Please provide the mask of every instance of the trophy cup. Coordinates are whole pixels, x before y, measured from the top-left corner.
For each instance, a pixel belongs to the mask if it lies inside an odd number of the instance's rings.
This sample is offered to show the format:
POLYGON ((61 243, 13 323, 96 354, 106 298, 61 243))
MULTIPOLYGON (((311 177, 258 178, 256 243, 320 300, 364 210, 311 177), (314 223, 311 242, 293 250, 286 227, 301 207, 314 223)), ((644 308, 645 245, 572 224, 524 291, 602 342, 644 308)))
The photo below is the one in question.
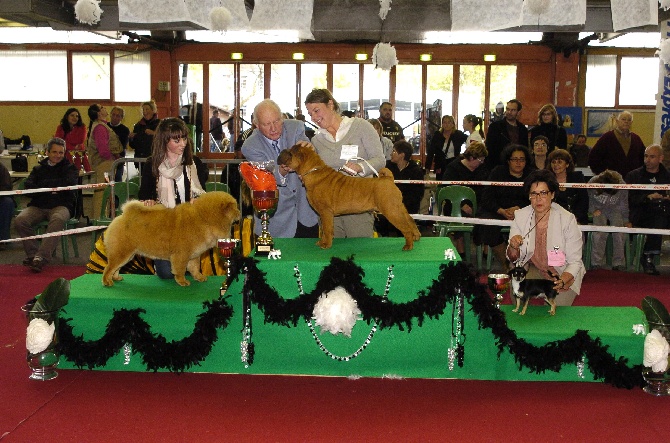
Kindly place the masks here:
POLYGON ((274 247, 274 241, 268 230, 269 220, 272 214, 271 212, 277 205, 279 196, 276 180, 273 173, 275 165, 273 160, 262 162, 244 162, 240 164, 240 172, 251 191, 252 204, 257 214, 261 221, 261 232, 256 241, 256 255, 263 255, 267 256, 274 247))
POLYGON ((223 264, 226 273, 226 277, 221 286, 220 295, 223 296, 228 288, 228 279, 230 274, 231 262, 230 258, 232 257, 237 246, 240 240, 232 238, 221 238, 223 239, 218 239, 217 244, 219 252, 223 259, 223 264))
POLYGON ((488 274, 488 288, 494 293, 495 297, 495 307, 500 310, 500 305, 503 300, 503 294, 509 289, 510 279, 510 275, 501 273, 499 274, 488 274))
POLYGON ((276 206, 278 201, 278 190, 251 190, 253 208, 256 210, 261 221, 261 233, 256 240, 256 255, 268 255, 274 247, 274 241, 268 230, 268 228, 270 213, 276 206))

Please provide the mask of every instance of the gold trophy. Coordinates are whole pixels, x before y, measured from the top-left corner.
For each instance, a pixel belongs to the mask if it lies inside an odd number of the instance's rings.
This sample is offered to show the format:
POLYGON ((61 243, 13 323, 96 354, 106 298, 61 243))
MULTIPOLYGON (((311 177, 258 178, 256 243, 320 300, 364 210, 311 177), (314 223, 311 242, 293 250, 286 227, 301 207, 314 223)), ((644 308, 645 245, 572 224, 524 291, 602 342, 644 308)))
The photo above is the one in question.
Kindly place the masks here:
POLYGON ((270 213, 276 206, 278 202, 278 189, 272 190, 251 190, 252 202, 254 208, 258 214, 261 221, 261 232, 256 241, 256 255, 262 255, 267 256, 274 247, 274 241, 268 230, 270 213))
POLYGON ((220 291, 220 295, 223 296, 228 288, 228 278, 230 274, 231 260, 230 260, 233 255, 236 248, 240 241, 240 240, 232 238, 221 238, 223 239, 218 239, 217 244, 219 252, 223 259, 223 265, 225 269, 226 274, 226 278, 222 283, 220 291))

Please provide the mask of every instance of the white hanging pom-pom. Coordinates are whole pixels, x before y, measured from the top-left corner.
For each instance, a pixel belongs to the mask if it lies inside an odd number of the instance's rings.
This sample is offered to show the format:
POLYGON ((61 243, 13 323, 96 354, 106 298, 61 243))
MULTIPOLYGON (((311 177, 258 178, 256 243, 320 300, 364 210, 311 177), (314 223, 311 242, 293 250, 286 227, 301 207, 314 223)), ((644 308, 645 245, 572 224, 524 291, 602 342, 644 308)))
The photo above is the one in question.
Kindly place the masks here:
POLYGON ((334 335, 342 333, 350 338, 351 332, 361 312, 358 307, 357 303, 345 289, 339 286, 329 292, 321 295, 313 310, 313 317, 315 320, 315 324, 321 327, 321 332, 327 331, 334 335))
POLYGON ((666 65, 670 66, 670 39, 662 39, 658 49, 654 55, 658 55, 662 62, 666 65))
POLYGON ((670 0, 659 0, 660 6, 662 8, 665 10, 666 10, 670 9, 670 0))
POLYGON ((211 30, 218 31, 227 31, 229 27, 232 22, 232 15, 230 11, 225 7, 214 7, 210 12, 209 16, 211 24, 211 30))
POLYGON ((376 68, 388 71, 394 66, 398 64, 398 61, 396 57, 396 51, 394 47, 387 43, 378 43, 374 48, 372 58, 372 62, 375 67, 376 68))
POLYGON ((81 23, 91 25, 95 25, 100 21, 101 15, 104 11, 99 7, 100 0, 78 0, 74 7, 75 15, 76 19, 81 23))
POLYGON ((379 15, 382 21, 385 20, 388 13, 391 8, 391 4, 392 0, 379 0, 380 4, 380 8, 379 15))
POLYGON ((549 0, 523 0, 526 4, 528 10, 533 14, 540 15, 544 13, 548 10, 549 6, 549 0))

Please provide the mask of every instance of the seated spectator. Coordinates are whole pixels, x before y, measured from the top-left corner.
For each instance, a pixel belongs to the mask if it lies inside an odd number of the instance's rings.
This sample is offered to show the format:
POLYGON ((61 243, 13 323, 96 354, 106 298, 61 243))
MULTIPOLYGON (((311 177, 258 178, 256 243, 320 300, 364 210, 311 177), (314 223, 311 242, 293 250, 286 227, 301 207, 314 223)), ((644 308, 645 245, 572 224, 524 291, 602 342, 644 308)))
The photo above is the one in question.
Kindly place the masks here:
MULTIPOLYGON (((660 190, 630 190, 629 195, 630 218, 633 226, 644 228, 666 229, 670 228, 670 198, 668 191, 660 190)), ((657 145, 652 145, 646 148, 644 155, 644 166, 633 170, 626 177, 626 182, 630 184, 670 184, 670 173, 662 164, 664 158, 661 146, 657 145)), ((659 275, 654 263, 655 257, 661 253, 662 235, 647 235, 641 259, 641 263, 645 273, 652 275, 659 275)))
POLYGON ((583 134, 578 134, 575 139, 575 143, 568 149, 573 159, 575 166, 580 168, 584 167, 588 167, 588 160, 590 149, 591 149, 586 143, 587 137, 583 134))
MULTIPOLYGON (((589 209, 593 217, 593 224, 597 226, 622 226, 631 227, 629 217, 628 190, 611 189, 589 189, 589 209)), ((593 232, 593 239, 591 259, 592 268, 596 269, 604 266, 607 240, 609 234, 604 232, 593 232)), ((612 233, 613 242, 612 261, 613 270, 625 270, 625 258, 624 249, 625 235, 621 233, 612 233)), ((623 184, 624 180, 617 171, 606 170, 591 179, 588 183, 617 184, 623 184)))
MULTIPOLYGON (((478 209, 479 217, 484 218, 504 220, 514 220, 514 212, 519 209, 528 205, 529 198, 521 186, 487 186, 482 193, 482 201, 478 209)), ((489 175, 489 180, 496 182, 510 182, 523 183, 528 174, 534 169, 530 164, 530 154, 525 146, 519 145, 509 145, 503 152, 503 159, 505 164, 496 166, 489 175)), ((485 244, 491 247, 495 257, 505 272, 510 267, 506 255, 506 241, 501 232, 501 226, 489 225, 477 225, 474 234, 476 244, 485 244)))
MULTIPOLYGON (((15 206, 13 198, 8 195, 0 196, 0 240, 8 240, 10 237, 10 228, 15 206)), ((4 164, 0 163, 0 191, 12 191, 12 183, 9 171, 7 169, 4 164)), ((5 249, 6 245, 4 243, 0 243, 0 250, 5 249)))
MULTIPOLYGON (((75 211, 75 191, 47 191, 28 195, 32 197, 28 205, 15 219, 15 228, 20 237, 26 237, 35 235, 34 226, 43 221, 48 221, 46 233, 62 231, 66 223, 73 215, 75 211)), ((59 138, 52 138, 47 143, 46 159, 41 160, 32 170, 25 182, 25 189, 52 188, 77 185, 78 177, 78 169, 65 158, 66 142, 59 138)), ((42 238, 41 242, 36 239, 24 240, 23 245, 26 255, 22 265, 28 266, 35 272, 41 272, 55 251, 59 241, 59 236, 42 238)))
POLYGON ((368 122, 370 122, 375 129, 379 135, 380 139, 387 163, 392 160, 392 152, 394 148, 394 144, 391 140, 384 136, 382 134, 383 127, 382 126, 378 119, 369 119, 368 122))
MULTIPOLYGON (((486 181, 489 175, 489 171, 484 162, 488 152, 484 143, 475 141, 468 145, 458 161, 450 162, 446 167, 443 176, 443 180, 450 181, 486 181)), ((465 249, 462 233, 455 232, 453 236, 455 246, 460 255, 464 255, 465 249)), ((474 217, 472 202, 465 201, 461 208, 462 215, 468 217, 474 217)), ((481 202, 482 196, 483 186, 472 186, 475 193, 477 202, 481 202)), ((451 215, 451 207, 447 201, 441 215, 451 215)))
POLYGON ((555 202, 570 212, 574 214, 579 224, 588 224, 588 211, 589 203, 587 190, 578 188, 567 188, 560 185, 566 183, 585 183, 585 178, 582 172, 573 170, 575 169, 572 157, 569 152, 563 149, 557 148, 548 155, 547 168, 553 172, 559 184, 559 189, 555 195, 555 202))
POLYGON ((531 149, 532 159, 531 164, 537 169, 548 169, 549 163, 547 160, 548 149, 549 145, 549 139, 542 135, 537 135, 532 141, 531 149))
MULTIPOLYGON (((423 170, 412 158, 413 148, 406 140, 400 140, 394 144, 391 156, 391 160, 387 162, 386 167, 392 171, 395 180, 423 180, 423 170)), ((424 184, 396 184, 401 192, 404 204, 409 214, 415 214, 419 213, 419 208, 424 192, 424 184)), ((393 234, 398 237, 402 234, 389 223, 383 215, 379 215, 375 224, 375 228, 379 235, 386 236, 393 234)))

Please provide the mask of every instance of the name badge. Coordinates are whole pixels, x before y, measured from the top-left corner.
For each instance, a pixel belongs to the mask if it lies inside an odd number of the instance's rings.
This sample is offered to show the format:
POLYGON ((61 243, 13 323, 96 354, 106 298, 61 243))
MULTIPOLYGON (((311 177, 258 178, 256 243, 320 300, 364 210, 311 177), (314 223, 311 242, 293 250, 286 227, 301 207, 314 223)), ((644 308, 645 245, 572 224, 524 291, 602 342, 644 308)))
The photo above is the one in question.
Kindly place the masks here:
POLYGON ((340 159, 346 161, 352 158, 353 157, 357 157, 358 155, 358 145, 342 145, 341 155, 340 159))
POLYGON ((566 258, 565 253, 557 247, 552 250, 548 251, 548 265, 554 267, 558 266, 559 267, 564 266, 566 262, 566 258))

